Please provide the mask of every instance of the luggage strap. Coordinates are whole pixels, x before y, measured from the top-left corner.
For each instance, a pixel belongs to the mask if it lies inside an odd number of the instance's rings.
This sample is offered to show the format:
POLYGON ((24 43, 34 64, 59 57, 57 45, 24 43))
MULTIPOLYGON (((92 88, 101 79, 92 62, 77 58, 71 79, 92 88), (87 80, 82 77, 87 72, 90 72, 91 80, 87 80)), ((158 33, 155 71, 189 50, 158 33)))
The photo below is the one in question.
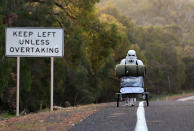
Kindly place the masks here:
POLYGON ((138 63, 136 59, 136 71, 138 77, 138 63))
POLYGON ((126 75, 126 58, 125 60, 125 77, 126 75))

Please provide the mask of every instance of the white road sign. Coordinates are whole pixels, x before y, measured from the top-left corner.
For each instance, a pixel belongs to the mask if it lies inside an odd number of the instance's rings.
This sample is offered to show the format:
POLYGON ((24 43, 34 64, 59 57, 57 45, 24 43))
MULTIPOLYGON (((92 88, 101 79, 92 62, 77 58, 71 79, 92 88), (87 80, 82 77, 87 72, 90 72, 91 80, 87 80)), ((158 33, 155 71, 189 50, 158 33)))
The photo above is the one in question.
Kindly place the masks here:
POLYGON ((63 29, 57 28, 32 28, 18 27, 16 28, 7 28, 6 31, 6 56, 13 57, 21 56, 22 57, 62 57, 64 54, 64 33, 63 29))

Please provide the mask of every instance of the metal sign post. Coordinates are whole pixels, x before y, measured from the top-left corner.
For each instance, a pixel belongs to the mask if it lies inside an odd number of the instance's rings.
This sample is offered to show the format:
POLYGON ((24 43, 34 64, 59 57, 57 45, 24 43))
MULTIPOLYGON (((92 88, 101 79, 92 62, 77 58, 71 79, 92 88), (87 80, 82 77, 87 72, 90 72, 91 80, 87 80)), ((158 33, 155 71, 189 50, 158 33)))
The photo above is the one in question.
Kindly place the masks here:
POLYGON ((51 57, 51 108, 50 106, 51 109, 49 110, 53 111, 53 92, 54 78, 54 57, 51 57))
POLYGON ((19 116, 19 97, 20 83, 20 57, 17 57, 17 98, 16 102, 17 100, 16 104, 17 102, 16 116, 19 116))

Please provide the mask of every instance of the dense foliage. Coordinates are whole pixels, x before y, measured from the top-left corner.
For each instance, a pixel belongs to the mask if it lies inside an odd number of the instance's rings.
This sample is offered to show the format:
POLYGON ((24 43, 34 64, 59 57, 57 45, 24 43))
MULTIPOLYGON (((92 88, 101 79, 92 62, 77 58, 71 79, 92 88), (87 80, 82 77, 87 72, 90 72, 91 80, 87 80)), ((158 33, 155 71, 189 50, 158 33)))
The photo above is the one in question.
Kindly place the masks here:
MULTIPOLYGON (((194 65, 192 52, 194 43, 192 36, 192 19, 187 20, 185 14, 186 28, 180 21, 181 17, 176 15, 177 11, 173 2, 166 4, 175 8, 169 8, 168 17, 163 13, 166 9, 165 2, 158 0, 152 0, 151 4, 148 0, 139 1, 127 0, 109 0, 103 1, 96 6, 99 0, 4 0, 0 0, 0 105, 0 110, 7 110, 14 112, 16 104, 16 58, 5 58, 5 27, 59 27, 63 28, 65 33, 64 40, 64 58, 55 58, 54 95, 54 105, 65 106, 69 103, 72 105, 112 101, 115 97, 114 93, 119 91, 119 80, 115 76, 114 68, 126 54, 129 49, 135 49, 139 58, 146 64, 148 70, 146 80, 145 78, 146 86, 153 95, 178 92, 187 89, 192 89, 192 85, 191 81, 194 75, 191 71, 194 65), (161 3, 162 8, 159 11, 154 4, 161 3), (173 15, 176 18, 172 19, 173 15)), ((49 107, 50 103, 50 58, 21 58, 21 72, 20 109, 29 112, 49 107)), ((192 15, 193 3, 188 2, 180 5, 186 14, 189 10, 192 15)))
POLYGON ((139 50, 138 55, 146 63, 148 70, 147 76, 145 80, 146 86, 152 93, 152 95, 158 95, 162 94, 180 92, 186 90, 193 90, 192 85, 192 80, 194 76, 192 72, 193 64, 193 48, 194 50, 193 36, 192 38, 193 33, 194 7, 193 9, 194 1, 192 0, 188 1, 180 0, 136 0, 138 1, 130 0, 103 0, 98 6, 101 15, 108 15, 115 18, 120 26, 120 29, 125 29, 128 39, 132 45, 134 45, 139 50))

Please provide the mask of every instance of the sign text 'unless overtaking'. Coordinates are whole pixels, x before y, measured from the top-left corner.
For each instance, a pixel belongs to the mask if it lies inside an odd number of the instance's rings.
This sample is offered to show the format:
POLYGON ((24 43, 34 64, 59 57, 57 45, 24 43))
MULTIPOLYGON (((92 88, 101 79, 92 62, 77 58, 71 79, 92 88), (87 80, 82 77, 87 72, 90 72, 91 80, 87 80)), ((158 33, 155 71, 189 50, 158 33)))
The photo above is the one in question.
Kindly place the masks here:
POLYGON ((6 31, 6 56, 13 57, 21 56, 22 57, 59 57, 63 56, 64 52, 63 47, 64 49, 64 33, 63 29, 55 28, 22 28, 16 27, 18 28, 7 28, 6 31))

